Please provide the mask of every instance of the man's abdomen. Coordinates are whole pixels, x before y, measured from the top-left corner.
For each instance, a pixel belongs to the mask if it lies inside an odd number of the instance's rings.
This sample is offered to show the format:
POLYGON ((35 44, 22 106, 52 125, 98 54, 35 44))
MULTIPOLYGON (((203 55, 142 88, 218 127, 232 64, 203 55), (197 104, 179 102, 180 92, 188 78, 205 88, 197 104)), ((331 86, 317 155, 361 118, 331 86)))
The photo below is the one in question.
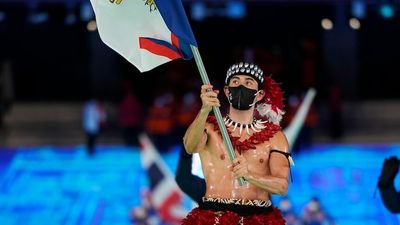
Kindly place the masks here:
POLYGON ((213 176, 206 177, 207 190, 206 191, 205 197, 222 198, 245 199, 256 200, 254 199, 261 200, 269 200, 269 196, 267 192, 263 191, 250 183, 245 181, 245 185, 241 186, 238 184, 237 179, 234 178, 231 172, 228 174, 223 174, 225 175, 220 174, 216 174, 213 176))

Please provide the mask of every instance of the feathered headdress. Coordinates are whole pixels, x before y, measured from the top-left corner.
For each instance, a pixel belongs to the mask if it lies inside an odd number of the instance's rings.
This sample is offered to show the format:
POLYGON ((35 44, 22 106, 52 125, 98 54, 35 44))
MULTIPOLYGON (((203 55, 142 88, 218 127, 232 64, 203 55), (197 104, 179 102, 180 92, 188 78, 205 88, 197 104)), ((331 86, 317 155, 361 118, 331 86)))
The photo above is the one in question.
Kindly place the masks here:
POLYGON ((282 119, 282 117, 285 113, 284 108, 283 98, 283 94, 280 87, 270 76, 265 76, 262 88, 265 92, 265 96, 262 100, 257 103, 256 109, 258 113, 261 117, 265 117, 268 121, 274 124, 278 125, 282 119))

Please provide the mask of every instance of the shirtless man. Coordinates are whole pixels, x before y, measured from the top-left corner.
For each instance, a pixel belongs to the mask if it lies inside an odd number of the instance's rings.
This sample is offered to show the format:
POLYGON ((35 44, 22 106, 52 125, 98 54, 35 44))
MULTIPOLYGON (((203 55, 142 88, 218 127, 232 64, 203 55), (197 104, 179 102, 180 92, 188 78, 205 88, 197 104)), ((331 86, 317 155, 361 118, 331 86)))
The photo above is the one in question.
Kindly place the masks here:
POLYGON ((269 77, 264 77, 262 71, 258 66, 248 63, 239 63, 233 65, 228 69, 225 82, 224 92, 230 104, 229 113, 225 118, 225 123, 235 151, 235 159, 230 161, 214 116, 209 115, 213 106, 220 106, 217 90, 211 91, 213 85, 202 85, 201 92, 202 107, 196 118, 185 133, 184 144, 186 150, 189 154, 199 153, 206 182, 206 192, 198 208, 194 209, 183 221, 183 225, 202 224, 281 224, 285 223, 279 211, 271 206, 270 194, 284 195, 288 189, 289 156, 287 140, 280 127, 279 122, 283 114, 282 92, 277 84, 269 77), (257 108, 258 114, 267 119, 266 121, 255 119, 255 108, 257 108), (246 180, 245 185, 240 186, 236 180, 241 176, 246 180))

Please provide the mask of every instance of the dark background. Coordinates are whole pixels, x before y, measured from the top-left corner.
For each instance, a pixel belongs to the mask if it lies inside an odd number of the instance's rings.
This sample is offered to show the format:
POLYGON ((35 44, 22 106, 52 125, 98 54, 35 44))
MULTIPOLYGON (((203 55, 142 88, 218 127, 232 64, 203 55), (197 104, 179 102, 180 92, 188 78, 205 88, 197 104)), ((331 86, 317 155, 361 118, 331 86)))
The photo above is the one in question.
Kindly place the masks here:
MULTIPOLYGON (((351 10, 352 4, 341 1, 286 1, 282 4, 272 1, 252 1, 247 3, 247 13, 245 18, 233 19, 222 16, 210 16, 201 21, 190 21, 198 42, 201 53, 211 80, 218 84, 222 82, 227 66, 242 59, 246 49, 253 49, 257 59, 271 68, 274 78, 282 82, 287 93, 311 85, 302 83, 302 62, 305 56, 304 43, 308 41, 315 45, 316 76, 313 84, 320 92, 319 98, 326 98, 325 90, 334 81, 342 85, 345 99, 353 100, 399 98, 400 93, 397 89, 400 74, 398 65, 400 32, 399 28, 400 22, 397 13, 392 19, 384 19, 379 12, 380 1, 368 2, 365 19, 360 19, 362 27, 358 30, 351 30, 346 21, 352 17, 351 10), (322 18, 330 18, 334 23, 334 30, 325 31, 321 26, 322 18), (340 54, 356 56, 345 60, 350 69, 335 60, 326 65, 328 58, 341 59, 340 54)), ((34 10, 48 12, 49 16, 44 23, 31 25, 26 18, 32 11, 31 6, 23 1, 16 3, 0 1, 0 9, 6 14, 6 18, 0 23, 0 59, 12 61, 15 96, 16 101, 81 101, 93 94, 109 100, 118 99, 122 80, 131 79, 135 85, 137 94, 146 102, 150 101, 152 95, 158 90, 174 84, 174 76, 181 77, 180 82, 198 79, 199 75, 193 60, 187 62, 180 60, 162 66, 152 71, 142 74, 101 42, 97 32, 90 32, 86 30, 87 22, 78 17, 73 25, 65 25, 64 20, 68 12, 65 1, 38 3, 34 10), (166 75, 172 70, 179 75, 166 75)), ((208 2, 206 6, 215 9, 223 8, 225 4, 208 2)), ((81 3, 76 1, 71 10, 79 15, 81 3)), ((189 15, 192 2, 187 1, 185 5, 189 15)))

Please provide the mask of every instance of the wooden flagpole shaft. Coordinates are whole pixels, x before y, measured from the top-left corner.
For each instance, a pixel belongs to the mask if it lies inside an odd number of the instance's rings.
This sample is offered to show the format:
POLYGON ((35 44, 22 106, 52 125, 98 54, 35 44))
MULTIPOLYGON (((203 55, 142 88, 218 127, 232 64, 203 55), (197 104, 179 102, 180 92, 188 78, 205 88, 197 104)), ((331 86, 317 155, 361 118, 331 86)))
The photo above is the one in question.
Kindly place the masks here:
MULTIPOLYGON (((231 161, 235 158, 235 152, 234 152, 232 144, 227 131, 220 111, 218 107, 214 106, 213 111, 215 116, 223 138, 223 140, 227 149, 229 157, 231 161)), ((203 84, 210 84, 210 82, 199 52, 197 47, 192 45, 190 45, 193 55, 199 71, 203 84)), ((242 176, 238 180, 239 186, 243 186, 245 182, 242 176)))

